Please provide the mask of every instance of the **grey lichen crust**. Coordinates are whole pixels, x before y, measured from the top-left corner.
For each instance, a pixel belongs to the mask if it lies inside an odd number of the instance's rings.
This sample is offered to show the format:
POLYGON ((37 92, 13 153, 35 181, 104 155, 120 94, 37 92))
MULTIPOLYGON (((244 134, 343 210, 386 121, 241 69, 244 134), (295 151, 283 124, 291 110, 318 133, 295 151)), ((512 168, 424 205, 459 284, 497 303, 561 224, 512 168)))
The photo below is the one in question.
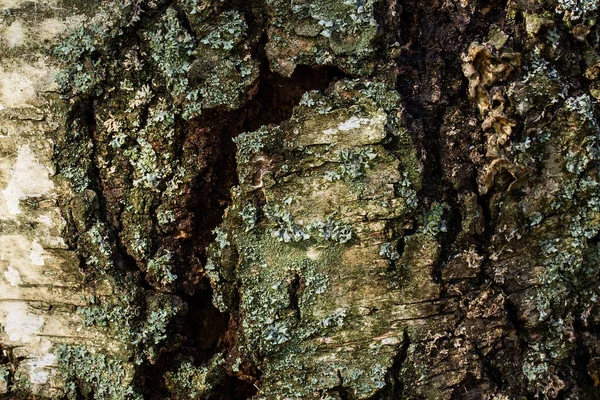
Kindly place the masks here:
MULTIPOLYGON (((415 198, 421 175, 413 148, 404 148, 407 158, 401 159, 387 146, 407 134, 401 125, 402 107, 397 94, 378 83, 355 81, 339 81, 327 96, 316 92, 307 92, 286 127, 274 126, 238 136, 238 170, 240 185, 234 189, 234 200, 220 229, 221 242, 213 246, 208 268, 215 290, 214 302, 224 311, 233 311, 239 306, 241 321, 239 352, 251 357, 263 372, 263 381, 259 398, 311 398, 342 386, 357 399, 369 398, 385 385, 386 374, 403 345, 406 325, 401 322, 415 313, 406 304, 416 301, 414 294, 419 287, 420 296, 437 295, 437 285, 428 283, 428 272, 437 254, 435 241, 432 254, 416 263, 401 266, 396 257, 381 253, 381 247, 398 240, 398 234, 415 209, 415 198)), ((432 241, 424 236, 418 243, 426 245, 432 241)))

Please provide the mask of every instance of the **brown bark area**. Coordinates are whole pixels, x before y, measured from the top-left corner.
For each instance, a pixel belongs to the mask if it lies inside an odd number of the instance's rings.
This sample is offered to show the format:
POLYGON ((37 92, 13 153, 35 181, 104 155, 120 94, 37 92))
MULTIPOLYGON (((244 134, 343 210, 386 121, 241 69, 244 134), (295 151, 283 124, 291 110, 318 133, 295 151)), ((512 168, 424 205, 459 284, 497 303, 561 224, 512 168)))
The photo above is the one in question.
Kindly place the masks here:
MULTIPOLYGON (((518 209, 523 206, 523 196, 546 197, 549 176, 540 162, 522 167, 519 162, 508 161, 496 141, 500 135, 515 143, 548 126, 558 113, 551 105, 551 95, 538 92, 531 108, 524 112, 518 108, 523 91, 506 94, 508 89, 533 68, 526 63, 535 58, 534 52, 542 48, 542 55, 557 61, 543 70, 558 69, 563 85, 575 93, 588 90, 590 81, 580 78, 586 67, 579 68, 590 46, 597 46, 597 33, 574 41, 567 27, 547 21, 541 30, 529 31, 529 19, 551 8, 550 3, 512 2, 471 2, 461 4, 442 2, 401 2, 401 43, 408 43, 396 60, 397 87, 407 105, 409 130, 422 150, 425 180, 419 199, 424 203, 443 202, 449 205, 447 212, 448 230, 440 239, 441 255, 431 277, 441 286, 440 311, 457 317, 439 336, 410 341, 409 356, 398 361, 397 392, 388 390, 381 398, 439 396, 418 387, 443 387, 443 398, 490 398, 494 396, 550 398, 594 398, 598 396, 592 377, 595 373, 589 361, 596 353, 596 331, 583 315, 575 317, 574 303, 555 304, 555 320, 574 318, 560 339, 551 338, 557 325, 538 317, 535 294, 542 269, 538 242, 547 236, 570 235, 559 225, 550 223, 543 234, 529 229, 518 209), (545 358, 543 347, 553 340, 561 342, 559 347, 568 348, 547 371, 547 376, 535 383, 525 377, 532 358, 545 358), (509 40, 509 50, 498 50, 490 64, 484 51, 469 59, 477 73, 474 94, 469 70, 464 68, 472 42, 487 43, 492 52, 494 30, 503 32, 509 40), (545 28, 552 27, 561 38, 552 47, 544 42, 545 28), (493 103, 481 108, 479 94, 480 86, 493 103), (425 378, 425 383, 406 382, 406 376, 425 378), (511 52, 518 53, 519 58, 509 56, 511 52), (426 372, 417 369, 424 364, 426 372)), ((528 212, 540 211, 545 207, 533 199, 528 212)), ((594 281, 598 278, 596 266, 588 277, 594 281)), ((595 247, 593 238, 585 246, 595 247)))
MULTIPOLYGON (((69 102, 66 133, 57 134, 55 156, 58 178, 71 183, 74 192, 58 200, 68 225, 62 235, 81 260, 81 281, 94 295, 79 307, 85 325, 96 325, 126 347, 117 357, 133 376, 123 392, 113 392, 114 381, 94 374, 104 363, 81 367, 77 352, 57 357, 70 398, 105 398, 312 399, 594 399, 600 397, 599 297, 600 223, 598 87, 600 35, 596 22, 599 6, 595 1, 364 0, 308 2, 208 0, 117 4, 98 27, 76 39, 68 54, 78 54, 62 90, 69 102)), ((28 393, 15 384, 15 367, 8 344, 1 344, 0 365, 9 365, 6 393, 28 393)))
MULTIPOLYGON (((435 201, 448 203, 448 230, 440 240, 442 253, 432 273, 433 279, 441 285, 441 310, 458 317, 440 336, 411 343, 408 357, 400 361, 397 385, 403 386, 403 391, 382 393, 382 398, 430 396, 403 379, 411 369, 416 377, 424 372, 415 370, 415 364, 426 364, 425 383, 416 386, 446 388, 444 398, 492 398, 494 393, 502 393, 509 398, 525 397, 592 398, 597 396, 590 374, 595 374, 586 365, 595 352, 595 328, 583 321, 571 322, 569 339, 562 335, 560 346, 569 348, 562 361, 551 367, 544 382, 527 382, 525 371, 541 343, 551 341, 552 325, 537 318, 534 292, 538 284, 539 264, 538 241, 545 236, 529 231, 516 209, 523 205, 514 196, 543 196, 546 177, 540 164, 519 171, 512 161, 501 165, 489 176, 487 170, 496 157, 500 158, 494 136, 508 132, 509 139, 516 143, 540 128, 535 124, 539 118, 553 119, 540 113, 547 107, 550 99, 539 92, 533 107, 525 112, 518 110, 520 92, 506 100, 506 89, 530 70, 526 63, 496 56, 492 63, 504 64, 503 70, 492 72, 492 81, 484 84, 483 72, 478 85, 485 87, 494 103, 490 108, 502 111, 496 120, 473 108, 478 98, 470 92, 463 68, 471 43, 492 40, 493 30, 501 30, 510 39, 510 50, 531 62, 536 45, 551 54, 565 86, 585 91, 590 81, 581 80, 580 64, 586 50, 598 38, 593 34, 580 43, 569 36, 568 29, 559 25, 555 28, 561 36, 560 44, 549 51, 541 38, 547 31, 527 32, 524 19, 548 9, 549 4, 535 4, 524 2, 470 2, 459 5, 446 2, 402 2, 402 20, 408 23, 400 28, 406 45, 397 61, 397 86, 407 104, 409 131, 421 146, 426 176, 420 198, 425 204, 435 201), (483 191, 481 181, 487 179, 492 180, 483 191)), ((485 55, 478 53, 473 59, 474 68, 485 70, 488 66, 485 55)), ((571 316, 578 311, 556 305, 558 315, 571 316)), ((560 226, 554 225, 548 228, 557 236, 564 234, 560 226)), ((589 278, 598 279, 597 270, 595 270, 589 278)))

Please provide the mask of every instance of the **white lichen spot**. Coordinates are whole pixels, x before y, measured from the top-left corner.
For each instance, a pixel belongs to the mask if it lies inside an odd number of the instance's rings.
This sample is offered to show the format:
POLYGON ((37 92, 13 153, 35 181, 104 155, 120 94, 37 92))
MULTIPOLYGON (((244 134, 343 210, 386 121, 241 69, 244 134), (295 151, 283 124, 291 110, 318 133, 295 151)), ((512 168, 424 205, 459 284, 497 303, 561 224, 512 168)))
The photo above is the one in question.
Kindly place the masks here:
MULTIPOLYGON (((38 93, 56 90, 57 86, 56 79, 56 75, 57 71, 48 63, 46 58, 42 57, 32 57, 30 60, 25 57, 19 57, 19 61, 14 62, 8 67, 6 66, 0 67, 0 101, 6 108, 31 107, 39 104, 38 93)), ((32 41, 28 37, 26 41, 32 41)))
POLYGON ((45 264, 44 257, 44 250, 42 246, 35 240, 32 242, 31 251, 29 257, 31 261, 32 265, 42 266, 45 264))
POLYGON ((25 104, 35 97, 36 93, 32 80, 27 76, 23 74, 15 72, 7 72, 0 75, 0 95, 4 103, 5 104, 10 107, 17 107, 25 104))
POLYGON ((11 178, 6 188, 3 192, 9 214, 14 215, 20 214, 19 201, 28 197, 41 196, 53 189, 53 184, 49 177, 49 170, 37 160, 34 153, 27 144, 19 148, 17 159, 11 171, 11 178))
POLYGON ((51 216, 47 215, 40 215, 39 217, 38 215, 37 221, 41 224, 43 224, 50 227, 54 227, 56 225, 53 220, 51 216))
POLYGON ((4 324, 5 332, 8 336, 11 342, 31 343, 39 341, 38 334, 44 323, 44 319, 42 316, 30 313, 27 304, 23 302, 14 302, 8 307, 4 324))
POLYGON ((53 354, 50 353, 42 356, 37 356, 30 359, 26 363, 29 368, 29 372, 30 382, 33 384, 44 384, 48 381, 51 368, 56 364, 57 357, 53 354))
MULTIPOLYGON (((0 0, 0 9, 16 9, 20 8, 24 5, 30 2, 27 0, 0 0)), ((37 7, 41 6, 42 5, 56 5, 56 0, 43 0, 35 3, 37 7)))
POLYGON ((367 118, 361 118, 353 116, 347 120, 341 123, 335 128, 328 129, 323 131, 323 133, 330 135, 336 134, 340 132, 340 131, 344 132, 352 130, 361 128, 362 125, 367 125, 373 122, 372 120, 367 118))
POLYGON ((383 139, 385 135, 385 131, 383 128, 386 122, 386 118, 383 113, 379 113, 370 118, 362 118, 355 116, 353 116, 344 121, 339 123, 336 127, 323 130, 323 134, 328 135, 335 135, 339 133, 349 132, 353 131, 360 130, 361 136, 363 136, 370 141, 383 139))
POLYGON ((7 270, 4 272, 4 276, 6 280, 11 286, 16 287, 22 282, 21 277, 19 271, 12 266, 8 266, 7 270))
POLYGON ((381 345, 398 345, 400 342, 400 340, 396 337, 389 337, 381 340, 381 345))
POLYGON ((25 38, 25 29, 23 25, 20 21, 16 20, 6 29, 4 35, 4 39, 9 47, 15 47, 20 46, 24 42, 25 38))
POLYGON ((313 247, 309 247, 306 253, 306 257, 311 260, 315 261, 319 259, 321 253, 313 247))
POLYGON ((67 249, 69 248, 63 238, 59 236, 54 236, 46 239, 47 247, 50 248, 54 248, 67 249))
POLYGON ((39 23, 35 31, 35 32, 40 40, 52 40, 56 38, 59 34, 69 28, 77 27, 77 23, 81 23, 83 18, 77 15, 69 18, 48 18, 39 23))
POLYGON ((355 116, 353 116, 346 121, 342 123, 337 127, 341 131, 348 131, 354 129, 360 128, 362 124, 367 124, 372 120, 364 118, 359 118, 355 116))

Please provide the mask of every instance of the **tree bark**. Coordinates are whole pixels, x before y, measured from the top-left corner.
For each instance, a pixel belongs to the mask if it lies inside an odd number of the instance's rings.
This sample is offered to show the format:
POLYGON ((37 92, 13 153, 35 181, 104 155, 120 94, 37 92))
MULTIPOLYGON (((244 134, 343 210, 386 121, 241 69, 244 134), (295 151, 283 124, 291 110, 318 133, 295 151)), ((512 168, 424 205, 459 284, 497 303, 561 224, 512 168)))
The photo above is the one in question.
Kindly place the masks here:
POLYGON ((599 301, 600 223, 599 31, 596 22, 600 6, 596 0, 499 1, 329 0, 314 2, 274 0, 133 0, 86 3, 46 0, 37 4, 18 0, 1 2, 0 133, 0 394, 3 398, 94 399, 596 399, 600 397, 599 301))

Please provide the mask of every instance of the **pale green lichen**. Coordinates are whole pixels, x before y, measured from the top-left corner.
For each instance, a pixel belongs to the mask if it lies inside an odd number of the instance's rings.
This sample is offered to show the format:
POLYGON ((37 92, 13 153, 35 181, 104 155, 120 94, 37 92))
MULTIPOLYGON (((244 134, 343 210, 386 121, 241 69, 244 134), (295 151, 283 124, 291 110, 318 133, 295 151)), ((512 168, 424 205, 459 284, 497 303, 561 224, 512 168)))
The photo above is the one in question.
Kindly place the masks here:
POLYGON ((72 30, 54 47, 54 55, 67 67, 58 73, 57 80, 60 90, 64 94, 68 93, 70 97, 100 95, 104 90, 101 84, 106 79, 109 72, 107 67, 111 64, 111 47, 115 39, 122 36, 127 28, 134 26, 140 19, 142 9, 136 1, 126 0, 120 3, 116 2, 105 4, 103 8, 95 14, 94 18, 85 25, 72 30))
POLYGON ((234 45, 240 42, 245 35, 247 30, 247 25, 241 13, 234 10, 223 12, 219 25, 215 29, 201 39, 201 43, 208 45, 215 49, 219 49, 229 50, 233 49, 234 45))
POLYGON ((240 212, 240 216, 246 225, 245 232, 252 230, 256 224, 258 216, 257 217, 258 210, 256 206, 251 203, 247 203, 240 212))
POLYGON ((123 343, 138 364, 143 362, 144 358, 152 360, 156 357, 158 348, 167 338, 167 327, 174 318, 185 310, 185 306, 178 298, 166 295, 155 295, 144 298, 140 291, 131 287, 121 296, 117 296, 100 299, 92 298, 88 306, 79 308, 78 312, 84 317, 84 324, 98 326, 109 332, 123 343), (140 303, 144 305, 144 308, 140 307, 140 303))
POLYGON ((173 211, 171 210, 169 210, 161 209, 157 211, 157 220, 158 224, 162 226, 167 225, 176 221, 175 216, 173 211))
POLYGON ((275 345, 278 345, 287 342, 290 338, 288 335, 288 327, 284 322, 280 321, 276 321, 273 323, 268 325, 265 330, 263 334, 265 340, 275 345))
POLYGON ((265 145, 265 141, 270 132, 269 127, 262 127, 258 130, 253 132, 243 133, 232 139, 237 145, 237 157, 243 162, 249 162, 252 156, 260 151, 265 145))
POLYGON ((226 233, 218 227, 213 230, 213 232, 216 236, 215 240, 221 250, 231 244, 227 239, 228 235, 227 233, 226 233))
POLYGON ((565 20, 572 22, 578 22, 590 20, 591 25, 593 25, 597 17, 598 10, 600 9, 600 3, 596 0, 559 0, 556 8, 556 12, 562 15, 565 20))
POLYGON ((91 242, 98 250, 102 255, 107 257, 111 256, 113 252, 110 243, 108 234, 107 234, 105 226, 100 222, 96 222, 87 233, 89 235, 91 242))
POLYGON ((158 23, 152 29, 145 32, 144 36, 150 47, 151 52, 150 54, 156 66, 163 76, 168 87, 176 98, 183 96, 187 93, 189 84, 187 77, 192 58, 191 56, 195 47, 195 43, 193 38, 183 27, 177 17, 177 12, 174 8, 169 7, 158 23))
POLYGON ((127 400, 142 399, 143 397, 132 384, 132 372, 125 361, 102 354, 93 352, 84 346, 60 345, 55 352, 59 369, 66 384, 64 391, 67 399, 78 399, 78 392, 95 400, 103 400, 120 399, 127 400))
POLYGON ((397 261, 400 257, 400 255, 396 247, 393 243, 389 242, 383 242, 380 248, 379 254, 383 256, 392 261, 397 261))
POLYGON ((126 150, 123 154, 128 158, 135 169, 136 173, 135 178, 133 182, 133 186, 140 186, 147 189, 158 190, 158 186, 164 178, 164 175, 170 172, 168 167, 163 168, 159 168, 158 156, 149 142, 143 138, 137 138, 137 145, 126 150))
POLYGON ((272 236, 275 237, 284 242, 296 242, 310 239, 310 236, 307 232, 307 228, 295 222, 290 212, 277 205, 267 206, 263 208, 266 217, 276 224, 276 228, 271 229, 272 236))
POLYGON ((556 373, 555 364, 569 358, 570 346, 565 346, 565 343, 570 343, 570 326, 573 322, 573 316, 568 316, 566 320, 559 318, 551 324, 544 341, 530 344, 525 355, 525 361, 522 367, 522 372, 526 378, 531 391, 542 395, 546 397, 555 397, 554 394, 561 389, 562 382, 560 377, 556 373))
POLYGON ((362 148, 356 151, 345 149, 340 151, 339 155, 341 164, 340 169, 341 176, 347 176, 351 178, 357 178, 365 174, 364 173, 365 169, 369 168, 369 162, 377 157, 377 153, 371 148, 362 148))
POLYGON ((203 398, 219 383, 222 374, 221 367, 224 361, 221 355, 217 354, 205 365, 201 367, 195 366, 189 361, 182 361, 174 371, 170 371, 165 374, 165 383, 171 392, 183 398, 190 399, 199 399, 203 398))
POLYGON ((6 383, 8 382, 8 379, 11 373, 10 368, 8 365, 0 365, 0 381, 6 383))
POLYGON ((397 194, 404 199, 406 204, 409 209, 415 209, 418 204, 417 191, 413 187, 413 185, 409 179, 407 171, 403 175, 403 179, 397 189, 397 194))
POLYGON ((374 1, 347 0, 343 2, 335 1, 324 1, 316 3, 299 3, 291 4, 278 0, 268 0, 267 5, 273 28, 269 36, 268 53, 271 63, 275 70, 291 73, 291 65, 306 64, 334 65, 351 73, 368 73, 373 66, 372 61, 374 55, 373 42, 377 33, 377 24, 375 20, 374 1), (297 43, 290 38, 295 38, 304 45, 297 48, 289 43, 297 43))
POLYGON ((210 13, 214 10, 214 6, 224 0, 219 0, 215 1, 211 0, 182 0, 179 4, 181 5, 191 23, 195 25, 204 21, 209 17, 210 13))
POLYGON ((319 321, 319 325, 324 328, 337 327, 342 327, 345 319, 347 315, 347 309, 343 308, 337 308, 332 314, 319 321))
POLYGON ((323 221, 318 220, 311 222, 308 228, 316 232, 317 232, 319 236, 326 240, 330 240, 344 244, 351 240, 353 234, 351 225, 341 222, 330 217, 323 221))
POLYGON ((425 214, 423 224, 423 233, 434 236, 442 232, 442 233, 447 231, 446 221, 443 219, 444 209, 448 206, 437 203, 434 203, 427 214, 425 214))
MULTIPOLYGON (((236 141, 240 185, 233 190, 233 202, 221 226, 230 244, 222 250, 216 241, 210 248, 207 268, 214 291, 213 303, 222 310, 236 310, 242 315, 238 349, 264 370, 260 398, 306 398, 319 391, 326 393, 339 386, 341 378, 349 395, 359 398, 372 397, 385 383, 398 340, 392 336, 381 342, 356 340, 359 331, 368 330, 367 336, 388 335, 390 329, 381 321, 388 320, 389 310, 370 313, 368 298, 385 298, 397 277, 388 277, 390 258, 398 258, 394 229, 401 219, 410 217, 417 205, 416 187, 421 180, 413 145, 402 128, 399 99, 381 89, 380 85, 341 81, 327 95, 310 91, 295 109, 289 122, 279 127, 266 127, 256 132, 244 134, 236 141), (351 343, 354 348, 352 356, 329 349, 327 343, 351 343), (327 357, 335 361, 322 365, 314 362, 315 357, 327 357), (368 283, 360 281, 366 270, 373 274, 373 281, 368 283), (380 253, 381 237, 389 237, 388 246, 380 253), (389 150, 381 144, 394 142, 389 150), (380 100, 393 116, 384 112, 380 100), (369 90, 371 98, 362 91, 369 90), (359 297, 362 306, 356 306, 359 297)), ((413 245, 421 249, 423 239, 413 245)))
POLYGON ((173 268, 173 255, 169 250, 164 250, 158 253, 153 258, 148 261, 147 268, 147 272, 149 275, 149 279, 157 282, 163 286, 168 286, 172 284, 177 280, 177 276, 172 272, 173 268))

